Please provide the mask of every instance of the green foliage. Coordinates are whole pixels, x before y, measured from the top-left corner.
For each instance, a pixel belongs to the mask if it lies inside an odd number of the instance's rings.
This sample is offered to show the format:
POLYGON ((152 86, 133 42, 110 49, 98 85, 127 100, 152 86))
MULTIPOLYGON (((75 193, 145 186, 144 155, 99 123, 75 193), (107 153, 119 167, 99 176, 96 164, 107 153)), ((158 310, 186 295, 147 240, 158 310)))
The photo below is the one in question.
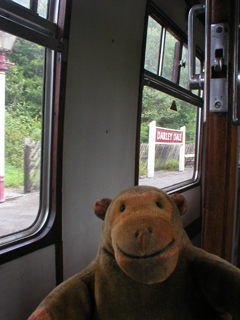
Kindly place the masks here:
POLYGON ((186 126, 186 143, 190 144, 195 142, 196 122, 196 116, 197 108, 183 101, 174 98, 162 92, 156 90, 149 87, 144 87, 143 93, 142 106, 141 129, 141 143, 148 143, 149 122, 155 120, 158 127, 170 128, 179 130, 181 126, 186 126), (177 112, 170 109, 173 101, 174 100, 177 106, 177 112))
POLYGON ((162 27, 153 19, 149 16, 148 25, 148 29, 149 31, 147 35, 146 43, 145 64, 144 68, 156 74, 157 73, 158 65, 158 60, 160 47, 161 31, 162 27))
MULTIPOLYGON (((5 186, 19 186, 23 184, 24 150, 24 138, 28 138, 36 142, 41 140, 41 121, 42 115, 43 93, 44 65, 45 48, 23 39, 17 38, 13 48, 13 53, 7 56, 7 61, 14 63, 14 66, 9 67, 6 73, 5 120, 5 161, 6 165, 5 176, 5 186)), ((47 0, 38 0, 38 11, 41 17, 45 17, 47 10, 47 0)), ((20 4, 29 8, 29 0, 15 0, 20 4)))
POLYGON ((43 76, 44 54, 44 48, 23 39, 17 39, 13 49, 13 53, 8 56, 9 60, 15 64, 14 66, 10 67, 6 73, 6 110, 12 114, 17 112, 23 115, 29 114, 33 118, 37 117, 41 120, 42 107, 43 85, 43 76))
POLYGON ((41 141, 41 123, 36 119, 32 118, 29 116, 18 115, 20 116, 15 117, 10 113, 6 111, 5 120, 5 158, 6 156, 5 162, 9 165, 23 169, 24 165, 24 138, 29 137, 34 141, 41 141))
POLYGON ((9 187, 19 187, 23 185, 24 181, 24 172, 21 168, 17 168, 13 166, 9 165, 6 165, 5 170, 5 178, 4 185, 6 188, 9 187))
POLYGON ((6 73, 6 92, 5 107, 6 111, 5 122, 5 161, 8 166, 10 165, 15 168, 19 168, 23 169, 24 163, 24 138, 31 138, 31 141, 41 141, 41 123, 42 111, 43 89, 44 48, 28 41, 18 38, 13 48, 13 53, 6 58, 15 64, 13 66, 9 67, 6 73))
POLYGON ((178 40, 167 31, 166 34, 165 44, 164 55, 163 67, 162 76, 170 80, 172 79, 172 73, 174 60, 174 56, 175 44, 177 41, 178 40))
POLYGON ((156 158, 155 161, 155 171, 162 170, 166 169, 165 168, 166 162, 165 164, 165 159, 160 158, 156 158))
MULTIPOLYGON (((170 171, 175 170, 179 168, 179 161, 174 159, 170 159, 166 161, 165 159, 156 159, 155 162, 155 171, 164 170, 170 171)), ((147 160, 140 160, 139 167, 139 176, 143 176, 147 174, 147 167, 148 163, 147 160)))
POLYGON ((168 160, 166 164, 165 169, 170 171, 174 169, 178 169, 179 167, 179 161, 178 161, 174 159, 169 159, 171 160, 168 160))
POLYGON ((140 160, 139 167, 139 176, 143 176, 147 174, 147 167, 148 163, 147 160, 140 160))

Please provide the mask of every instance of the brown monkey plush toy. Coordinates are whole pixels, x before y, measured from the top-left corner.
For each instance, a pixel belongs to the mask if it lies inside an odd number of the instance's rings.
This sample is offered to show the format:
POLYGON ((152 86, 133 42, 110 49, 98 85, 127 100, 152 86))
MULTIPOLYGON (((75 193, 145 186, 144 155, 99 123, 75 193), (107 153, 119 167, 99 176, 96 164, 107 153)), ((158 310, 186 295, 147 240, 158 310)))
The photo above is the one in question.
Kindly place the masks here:
POLYGON ((181 215, 185 213, 187 207, 186 200, 180 195, 169 196, 164 192, 156 188, 143 186, 129 189, 120 193, 114 200, 104 199, 97 201, 95 205, 95 212, 97 216, 104 220, 101 241, 97 257, 86 269, 61 284, 49 294, 28 320, 84 320, 88 319, 101 320, 199 320, 240 319, 240 271, 229 263, 192 245, 182 226, 181 215))

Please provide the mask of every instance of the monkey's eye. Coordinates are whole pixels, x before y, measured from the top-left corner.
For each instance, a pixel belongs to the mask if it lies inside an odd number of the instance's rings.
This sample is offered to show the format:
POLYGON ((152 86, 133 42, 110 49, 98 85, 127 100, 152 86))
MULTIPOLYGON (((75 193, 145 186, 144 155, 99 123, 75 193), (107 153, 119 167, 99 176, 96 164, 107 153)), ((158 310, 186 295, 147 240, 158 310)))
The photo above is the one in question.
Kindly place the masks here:
POLYGON ((126 208, 124 204, 123 203, 120 207, 120 211, 123 212, 125 209, 126 208))
POLYGON ((161 209, 163 209, 163 205, 158 201, 157 200, 156 205, 161 209))

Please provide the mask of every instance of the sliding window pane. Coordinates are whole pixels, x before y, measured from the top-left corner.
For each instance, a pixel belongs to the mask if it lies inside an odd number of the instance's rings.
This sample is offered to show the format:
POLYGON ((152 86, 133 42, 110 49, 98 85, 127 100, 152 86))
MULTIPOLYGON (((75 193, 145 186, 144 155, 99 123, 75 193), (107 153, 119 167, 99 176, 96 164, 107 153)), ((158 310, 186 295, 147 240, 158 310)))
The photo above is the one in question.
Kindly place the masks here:
POLYGON ((169 79, 167 80, 172 80, 172 76, 173 70, 174 59, 175 45, 178 41, 170 32, 166 31, 166 36, 165 40, 164 53, 163 66, 162 75, 163 77, 169 79))
POLYGON ((150 17, 149 16, 148 23, 148 27, 146 45, 145 64, 144 68, 147 70, 152 72, 156 74, 158 73, 159 56, 160 48, 161 36, 162 28, 155 20, 150 17))
MULTIPOLYGON (((50 0, 38 0, 37 7, 37 13, 38 13, 40 17, 47 18, 47 14, 48 2, 50 0)), ((30 9, 30 0, 11 0, 14 2, 28 9, 30 9)))
POLYGON ((47 18, 47 14, 48 0, 38 0, 38 10, 39 16, 44 17, 42 18, 47 18))
POLYGON ((41 169, 41 153, 42 119, 43 91, 45 48, 20 38, 17 38, 12 50, 12 54, 6 54, 5 59, 10 63, 6 65, 7 69, 2 77, 5 76, 5 101, 2 102, 5 113, 4 130, 5 128, 4 141, 1 146, 1 150, 5 149, 3 157, 2 166, 4 163, 4 185, 2 201, 0 204, 0 239, 6 236, 29 228, 34 223, 38 216, 39 210, 39 200, 41 169))
POLYGON ((30 7, 30 0, 12 0, 12 1, 25 7, 28 8, 30 7))
POLYGON ((179 85, 187 89, 188 89, 188 51, 187 47, 183 46, 182 55, 182 60, 184 64, 185 67, 181 67, 180 74, 180 80, 179 85))

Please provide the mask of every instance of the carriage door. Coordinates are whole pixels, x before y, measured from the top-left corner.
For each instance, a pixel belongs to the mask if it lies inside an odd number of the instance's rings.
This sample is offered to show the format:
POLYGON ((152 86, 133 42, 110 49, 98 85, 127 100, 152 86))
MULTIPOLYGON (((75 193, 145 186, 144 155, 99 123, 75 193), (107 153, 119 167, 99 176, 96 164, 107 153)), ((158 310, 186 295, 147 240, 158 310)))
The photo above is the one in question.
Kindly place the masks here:
MULTIPOLYGON (((237 54, 238 48, 234 44, 239 41, 237 33, 238 27, 238 1, 231 0, 227 1, 221 0, 206 0, 205 6, 195 6, 190 10, 189 19, 189 31, 192 32, 195 17, 200 12, 205 11, 205 70, 204 75, 195 75, 194 64, 190 65, 189 70, 189 85, 193 88, 200 86, 204 86, 204 127, 202 173, 202 244, 202 248, 212 253, 216 254, 237 265, 238 227, 237 207, 238 181, 238 126, 239 122, 237 108, 237 99, 240 93, 236 94, 235 85, 238 80, 237 54)), ((189 45, 194 51, 194 35, 189 37, 189 45)))

